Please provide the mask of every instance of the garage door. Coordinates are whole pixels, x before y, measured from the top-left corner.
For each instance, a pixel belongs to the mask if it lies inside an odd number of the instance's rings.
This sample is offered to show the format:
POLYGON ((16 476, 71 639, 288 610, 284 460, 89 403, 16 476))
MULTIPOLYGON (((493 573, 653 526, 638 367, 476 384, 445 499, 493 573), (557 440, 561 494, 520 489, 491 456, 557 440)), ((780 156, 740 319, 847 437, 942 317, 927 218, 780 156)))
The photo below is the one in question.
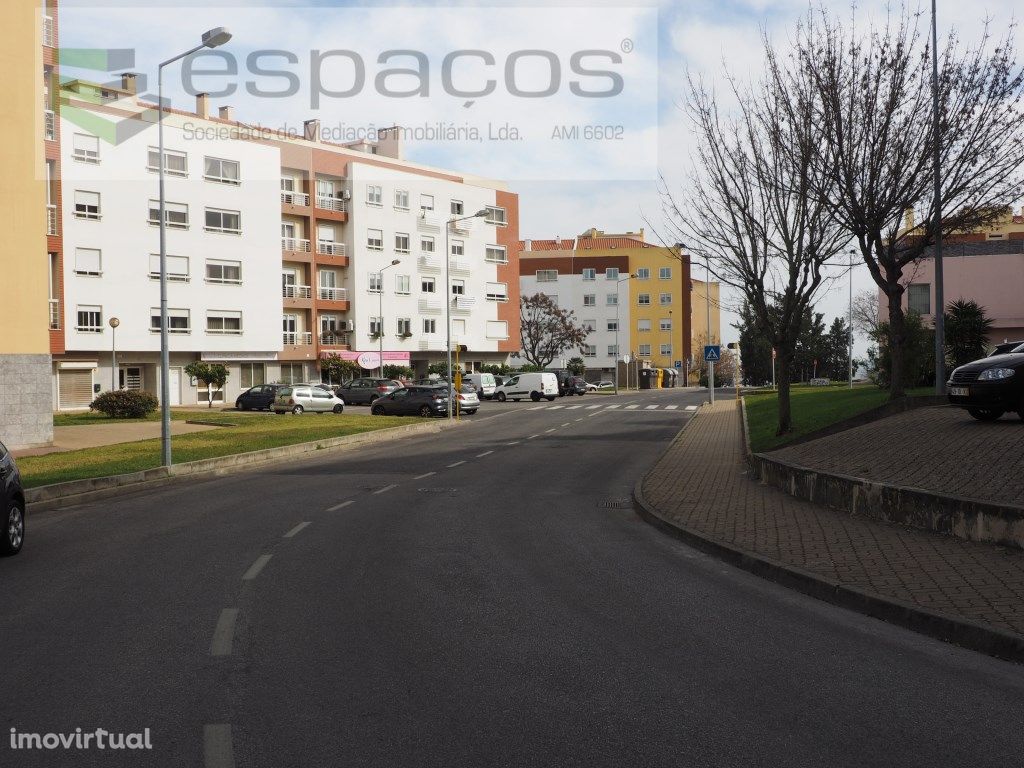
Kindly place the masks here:
POLYGON ((58 371, 59 409, 87 408, 92 400, 92 370, 63 370, 58 371))

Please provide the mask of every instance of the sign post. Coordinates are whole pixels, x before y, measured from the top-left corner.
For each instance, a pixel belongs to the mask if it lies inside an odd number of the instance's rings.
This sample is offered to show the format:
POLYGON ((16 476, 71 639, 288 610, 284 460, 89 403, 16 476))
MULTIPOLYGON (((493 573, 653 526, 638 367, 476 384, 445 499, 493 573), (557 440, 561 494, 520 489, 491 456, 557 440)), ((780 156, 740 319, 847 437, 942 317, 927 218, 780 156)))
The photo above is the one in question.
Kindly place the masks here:
POLYGON ((775 390, 776 388, 775 361, 777 356, 777 352, 775 348, 773 348, 771 358, 772 356, 772 389, 775 390))
POLYGON ((708 364, 709 370, 708 381, 710 404, 714 405, 714 363, 721 359, 720 345, 705 345, 704 350, 704 359, 708 364))

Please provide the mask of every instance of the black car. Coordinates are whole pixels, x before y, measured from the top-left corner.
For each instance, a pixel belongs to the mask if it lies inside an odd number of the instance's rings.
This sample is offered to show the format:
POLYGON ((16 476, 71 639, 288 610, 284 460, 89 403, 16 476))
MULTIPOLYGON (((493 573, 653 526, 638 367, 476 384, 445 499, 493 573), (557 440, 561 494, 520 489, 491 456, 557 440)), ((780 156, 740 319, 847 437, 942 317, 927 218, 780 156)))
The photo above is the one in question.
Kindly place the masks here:
POLYGON ((436 415, 447 415, 448 409, 448 397, 447 386, 427 386, 411 385, 393 391, 375 399, 371 406, 371 414, 376 415, 418 415, 424 417, 428 417, 436 415))
POLYGON ((371 404, 384 395, 397 390, 403 385, 399 382, 390 379, 365 377, 356 379, 338 387, 334 391, 347 405, 358 404, 371 404))
POLYGON ((239 395, 235 403, 236 409, 242 410, 265 409, 269 411, 278 391, 284 385, 272 384, 254 386, 239 395))
POLYGON ((22 548, 25 534, 25 499, 20 474, 12 456, 4 445, 0 442, 0 506, 3 512, 2 518, 4 522, 3 535, 0 539, 0 556, 16 555, 22 548))
POLYGON ((1004 342, 996 345, 993 350, 989 353, 989 357, 1006 354, 1012 351, 1018 347, 1024 345, 1024 341, 1015 341, 1013 342, 1004 342))
POLYGON ((953 371, 947 384, 948 399, 951 405, 965 408, 971 416, 982 421, 994 421, 1009 411, 1015 411, 1024 420, 1024 343, 1009 352, 989 357, 958 367, 953 371))

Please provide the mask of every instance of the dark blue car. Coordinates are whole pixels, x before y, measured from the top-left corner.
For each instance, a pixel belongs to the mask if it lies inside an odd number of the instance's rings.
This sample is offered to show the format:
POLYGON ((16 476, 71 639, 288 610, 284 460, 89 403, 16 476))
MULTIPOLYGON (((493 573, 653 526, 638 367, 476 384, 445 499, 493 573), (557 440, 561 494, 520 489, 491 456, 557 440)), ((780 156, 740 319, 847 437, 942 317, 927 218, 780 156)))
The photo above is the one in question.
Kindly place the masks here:
POLYGON ((3 536, 0 540, 0 556, 16 555, 22 548, 25 534, 25 499, 20 475, 13 458, 5 446, 0 442, 0 508, 3 512, 2 519, 4 521, 3 536))

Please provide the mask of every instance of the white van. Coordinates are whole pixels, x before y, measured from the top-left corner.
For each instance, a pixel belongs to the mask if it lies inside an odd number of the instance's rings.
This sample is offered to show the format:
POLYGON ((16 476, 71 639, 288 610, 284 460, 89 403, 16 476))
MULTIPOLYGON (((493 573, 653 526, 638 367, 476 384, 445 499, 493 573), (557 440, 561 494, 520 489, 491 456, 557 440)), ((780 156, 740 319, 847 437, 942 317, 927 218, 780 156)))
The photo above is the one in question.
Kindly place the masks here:
POLYGON ((554 401, 558 395, 558 382, 555 374, 548 372, 530 372, 514 375, 500 386, 496 386, 494 396, 498 401, 503 402, 510 399, 516 402, 527 397, 536 402, 543 397, 550 401, 554 401))
POLYGON ((471 373, 469 374, 463 374, 462 381, 471 383, 475 386, 479 394, 482 399, 493 399, 495 392, 496 382, 492 373, 471 373))

